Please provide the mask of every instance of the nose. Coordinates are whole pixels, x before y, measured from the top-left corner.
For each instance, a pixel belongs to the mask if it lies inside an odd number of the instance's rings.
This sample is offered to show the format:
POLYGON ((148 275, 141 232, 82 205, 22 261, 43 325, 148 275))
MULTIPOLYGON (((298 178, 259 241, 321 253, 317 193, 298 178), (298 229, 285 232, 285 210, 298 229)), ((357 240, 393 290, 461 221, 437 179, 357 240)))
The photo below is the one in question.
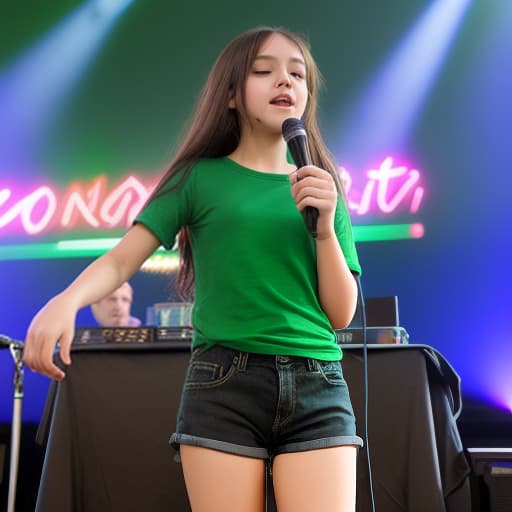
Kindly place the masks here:
POLYGON ((285 87, 290 87, 291 83, 291 80, 289 75, 288 72, 283 70, 279 75, 276 82, 276 87, 287 86, 285 87))

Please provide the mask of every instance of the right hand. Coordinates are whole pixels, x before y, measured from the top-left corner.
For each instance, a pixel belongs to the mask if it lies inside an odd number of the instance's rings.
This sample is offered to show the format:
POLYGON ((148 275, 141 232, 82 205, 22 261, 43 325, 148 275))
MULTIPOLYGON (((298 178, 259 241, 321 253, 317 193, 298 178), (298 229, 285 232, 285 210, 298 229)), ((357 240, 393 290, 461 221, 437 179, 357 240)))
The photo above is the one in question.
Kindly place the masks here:
POLYGON ((59 294, 49 301, 34 317, 27 332, 23 354, 24 363, 31 369, 56 380, 64 380, 65 374, 53 361, 56 346, 58 342, 60 358, 65 365, 71 365, 70 349, 74 334, 74 328, 77 311, 63 294, 59 294))

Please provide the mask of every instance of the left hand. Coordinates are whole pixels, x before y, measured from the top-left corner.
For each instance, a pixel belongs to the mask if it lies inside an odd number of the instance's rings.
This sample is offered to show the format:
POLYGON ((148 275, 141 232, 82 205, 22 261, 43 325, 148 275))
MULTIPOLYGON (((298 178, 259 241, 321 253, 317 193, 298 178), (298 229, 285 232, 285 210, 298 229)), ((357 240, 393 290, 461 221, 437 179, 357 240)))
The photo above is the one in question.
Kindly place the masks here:
POLYGON ((300 212, 307 206, 311 206, 317 208, 319 213, 317 228, 317 240, 329 238, 334 235, 334 217, 338 195, 334 179, 328 171, 312 165, 307 165, 290 174, 291 192, 297 207, 300 212))

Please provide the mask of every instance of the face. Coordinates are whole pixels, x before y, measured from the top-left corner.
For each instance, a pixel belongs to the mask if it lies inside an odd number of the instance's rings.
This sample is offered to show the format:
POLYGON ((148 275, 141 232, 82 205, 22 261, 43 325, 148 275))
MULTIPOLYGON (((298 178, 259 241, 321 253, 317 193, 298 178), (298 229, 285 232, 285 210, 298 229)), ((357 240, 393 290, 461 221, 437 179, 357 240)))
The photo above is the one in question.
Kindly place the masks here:
POLYGON ((101 325, 107 327, 113 327, 128 326, 133 293, 131 286, 125 282, 122 286, 106 297, 95 303, 91 307, 96 321, 101 325))
MULTIPOLYGON (((280 134, 283 121, 290 117, 301 118, 305 110, 308 96, 304 58, 298 46, 286 37, 275 32, 267 38, 260 47, 246 81, 245 89, 247 118, 242 120, 244 126, 249 126, 254 130, 263 129, 280 134)), ((231 101, 230 106, 236 108, 236 99, 231 101)))

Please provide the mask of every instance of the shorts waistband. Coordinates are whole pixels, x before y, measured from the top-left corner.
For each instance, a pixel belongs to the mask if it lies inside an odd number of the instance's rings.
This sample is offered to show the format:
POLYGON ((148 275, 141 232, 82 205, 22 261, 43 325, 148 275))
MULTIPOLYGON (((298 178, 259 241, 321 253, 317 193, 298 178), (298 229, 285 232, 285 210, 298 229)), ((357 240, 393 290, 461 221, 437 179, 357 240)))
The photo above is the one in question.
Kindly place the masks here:
MULTIPOLYGON (((295 364, 304 365, 308 371, 314 371, 318 370, 318 359, 310 358, 300 356, 282 355, 263 354, 241 351, 218 345, 202 345, 192 350, 192 358, 196 357, 209 350, 221 350, 226 353, 231 353, 233 364, 240 371, 244 371, 251 362, 280 367, 279 366, 293 365, 295 364)), ((328 361, 336 364, 339 361, 328 361)))

